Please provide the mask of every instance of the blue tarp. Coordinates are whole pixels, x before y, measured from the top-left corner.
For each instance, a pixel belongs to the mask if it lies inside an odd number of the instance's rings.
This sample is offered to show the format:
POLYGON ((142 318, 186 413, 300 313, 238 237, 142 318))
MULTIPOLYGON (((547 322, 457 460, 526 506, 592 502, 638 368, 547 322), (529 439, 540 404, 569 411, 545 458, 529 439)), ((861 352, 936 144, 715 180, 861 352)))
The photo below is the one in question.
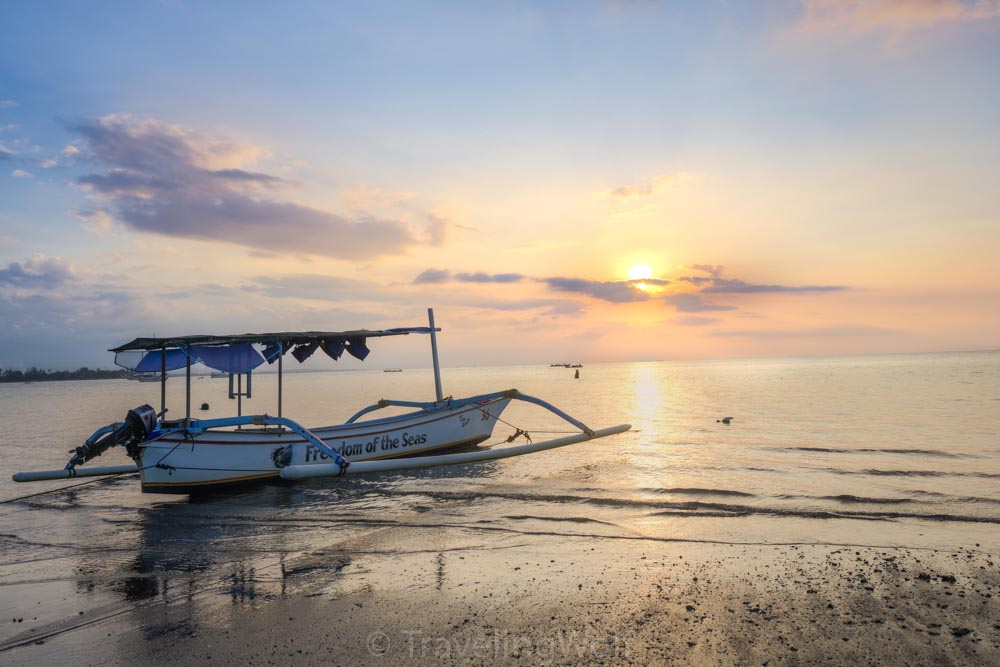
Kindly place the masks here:
MULTIPOLYGON (((145 354, 133 370, 138 373, 159 373, 162 368, 161 356, 163 352, 156 350, 145 354)), ((187 362, 187 355, 181 349, 170 349, 166 351, 166 371, 174 370, 185 367, 187 362)))
MULTIPOLYGON (((265 360, 248 342, 226 346, 190 346, 184 349, 169 349, 165 351, 167 371, 175 370, 186 367, 189 356, 192 364, 201 363, 215 370, 232 373, 245 373, 261 365, 265 360)), ((159 373, 162 368, 162 351, 156 350, 145 354, 133 370, 138 373, 159 373)))
POLYGON ((263 364, 265 360, 257 350, 249 343, 242 343, 225 346, 205 346, 193 345, 188 348, 192 361, 200 360, 204 365, 216 370, 231 373, 245 373, 263 364))

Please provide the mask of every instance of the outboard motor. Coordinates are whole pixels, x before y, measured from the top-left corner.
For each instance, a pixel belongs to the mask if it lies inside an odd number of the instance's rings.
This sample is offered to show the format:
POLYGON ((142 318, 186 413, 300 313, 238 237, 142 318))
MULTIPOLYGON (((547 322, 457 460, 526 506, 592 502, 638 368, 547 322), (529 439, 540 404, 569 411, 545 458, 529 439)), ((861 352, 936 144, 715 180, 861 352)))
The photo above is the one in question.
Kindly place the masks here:
POLYGON ((155 429, 157 422, 157 415, 154 409, 148 405, 142 405, 128 412, 125 421, 100 430, 98 435, 93 436, 82 446, 69 451, 74 455, 65 468, 71 469, 88 461, 114 446, 124 446, 129 456, 134 457, 136 453, 136 445, 146 440, 155 429))

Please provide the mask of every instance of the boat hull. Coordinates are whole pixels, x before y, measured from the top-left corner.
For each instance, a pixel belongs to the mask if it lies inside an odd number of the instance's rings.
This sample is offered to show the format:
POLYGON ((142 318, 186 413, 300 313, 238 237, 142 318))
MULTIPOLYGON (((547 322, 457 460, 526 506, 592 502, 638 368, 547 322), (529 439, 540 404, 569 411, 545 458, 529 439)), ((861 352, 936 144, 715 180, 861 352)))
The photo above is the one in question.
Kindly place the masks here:
MULTIPOLYGON (((310 465, 330 462, 329 456, 297 433, 276 429, 256 430, 210 431, 188 438, 178 434, 168 435, 145 443, 138 454, 142 491, 148 493, 194 493, 220 490, 236 486, 280 479, 280 470, 288 465, 310 465)), ((415 455, 426 455, 458 447, 479 444, 490 437, 497 419, 511 400, 505 397, 482 401, 460 407, 416 412, 392 418, 310 429, 312 433, 350 461, 368 461, 415 455)))

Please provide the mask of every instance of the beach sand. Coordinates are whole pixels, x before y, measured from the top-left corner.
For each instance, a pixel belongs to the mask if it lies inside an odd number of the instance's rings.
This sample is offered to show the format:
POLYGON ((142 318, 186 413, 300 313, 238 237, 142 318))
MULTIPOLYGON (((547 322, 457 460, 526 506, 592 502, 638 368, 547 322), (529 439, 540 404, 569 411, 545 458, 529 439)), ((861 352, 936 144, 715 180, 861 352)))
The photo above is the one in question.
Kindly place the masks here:
POLYGON ((320 550, 287 557, 273 568, 223 577, 204 588, 190 586, 180 575, 163 584, 162 594, 118 607, 84 610, 75 629, 61 632, 58 624, 25 629, 24 637, 46 636, 0 654, 3 664, 392 664, 706 664, 775 665, 814 664, 1000 664, 1000 577, 996 557, 973 544, 956 546, 954 551, 852 546, 711 544, 644 539, 578 526, 565 527, 532 517, 509 517, 506 526, 393 525, 357 532, 320 550))

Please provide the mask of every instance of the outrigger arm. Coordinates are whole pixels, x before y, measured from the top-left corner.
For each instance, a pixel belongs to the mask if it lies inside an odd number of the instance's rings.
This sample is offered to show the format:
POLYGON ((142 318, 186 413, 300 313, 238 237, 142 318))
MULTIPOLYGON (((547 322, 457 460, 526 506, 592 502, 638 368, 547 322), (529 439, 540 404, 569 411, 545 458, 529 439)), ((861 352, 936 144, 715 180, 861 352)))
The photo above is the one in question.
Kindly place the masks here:
POLYGON ((382 399, 378 402, 361 410, 348 419, 345 423, 352 423, 361 417, 371 412, 390 406, 401 407, 413 407, 430 411, 464 407, 471 404, 502 398, 520 400, 537 405, 551 412, 579 429, 584 433, 592 436, 595 432, 583 423, 551 404, 541 399, 522 393, 516 389, 510 389, 457 400, 449 398, 434 402, 417 402, 386 399, 382 399))

